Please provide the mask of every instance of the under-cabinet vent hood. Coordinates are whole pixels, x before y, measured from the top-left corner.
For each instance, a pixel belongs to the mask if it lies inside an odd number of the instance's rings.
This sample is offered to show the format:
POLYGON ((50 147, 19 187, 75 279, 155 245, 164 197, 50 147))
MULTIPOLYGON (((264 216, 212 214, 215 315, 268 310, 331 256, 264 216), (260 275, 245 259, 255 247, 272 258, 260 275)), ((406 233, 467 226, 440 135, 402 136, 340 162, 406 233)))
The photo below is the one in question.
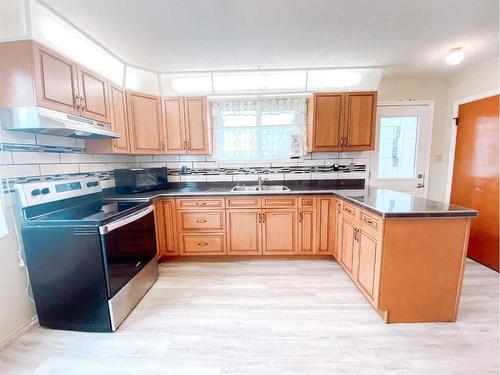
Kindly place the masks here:
POLYGON ((0 124, 3 129, 47 134, 51 135, 89 139, 110 138, 118 138, 120 135, 112 131, 110 125, 84 118, 36 106, 31 106, 27 107, 0 108, 0 124))

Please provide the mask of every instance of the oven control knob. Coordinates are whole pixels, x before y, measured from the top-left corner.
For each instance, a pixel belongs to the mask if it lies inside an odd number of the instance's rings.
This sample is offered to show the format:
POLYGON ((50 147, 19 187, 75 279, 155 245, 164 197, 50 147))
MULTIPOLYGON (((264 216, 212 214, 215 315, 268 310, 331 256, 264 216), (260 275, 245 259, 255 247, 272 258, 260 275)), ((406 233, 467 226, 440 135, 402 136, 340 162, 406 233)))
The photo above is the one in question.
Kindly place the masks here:
POLYGON ((45 195, 50 193, 50 189, 48 188, 44 188, 42 189, 41 190, 41 194, 45 195))
POLYGON ((41 190, 39 189, 35 189, 31 191, 31 195, 33 196, 37 196, 41 194, 41 190))

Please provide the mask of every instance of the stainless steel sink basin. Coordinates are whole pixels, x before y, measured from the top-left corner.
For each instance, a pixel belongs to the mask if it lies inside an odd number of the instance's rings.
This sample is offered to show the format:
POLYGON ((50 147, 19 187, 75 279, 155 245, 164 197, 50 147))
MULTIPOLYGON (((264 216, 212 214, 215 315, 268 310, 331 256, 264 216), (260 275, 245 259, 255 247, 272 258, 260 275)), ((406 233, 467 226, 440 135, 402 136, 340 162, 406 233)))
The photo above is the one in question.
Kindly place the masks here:
POLYGON ((254 186, 236 186, 231 189, 231 192, 252 192, 259 191, 259 187, 256 185, 252 185, 254 186))
POLYGON ((255 192, 260 191, 287 192, 291 190, 286 186, 282 185, 263 185, 259 187, 258 185, 244 186, 239 186, 239 185, 232 188, 230 192, 255 192))
POLYGON ((280 191, 287 192, 291 190, 286 186, 282 185, 281 185, 262 185, 261 188, 262 191, 280 191))

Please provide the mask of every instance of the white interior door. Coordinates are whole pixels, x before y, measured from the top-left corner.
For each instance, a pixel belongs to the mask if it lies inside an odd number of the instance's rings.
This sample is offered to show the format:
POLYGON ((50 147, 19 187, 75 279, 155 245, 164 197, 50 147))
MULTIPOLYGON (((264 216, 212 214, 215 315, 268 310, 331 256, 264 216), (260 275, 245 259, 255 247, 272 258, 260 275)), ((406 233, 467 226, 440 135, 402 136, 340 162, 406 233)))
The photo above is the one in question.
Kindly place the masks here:
POLYGON ((377 111, 377 142, 375 151, 371 153, 370 168, 370 185, 388 189, 411 193, 415 196, 426 197, 427 193, 427 182, 430 154, 432 127, 432 106, 428 104, 406 104, 402 105, 396 104, 380 104, 377 111))

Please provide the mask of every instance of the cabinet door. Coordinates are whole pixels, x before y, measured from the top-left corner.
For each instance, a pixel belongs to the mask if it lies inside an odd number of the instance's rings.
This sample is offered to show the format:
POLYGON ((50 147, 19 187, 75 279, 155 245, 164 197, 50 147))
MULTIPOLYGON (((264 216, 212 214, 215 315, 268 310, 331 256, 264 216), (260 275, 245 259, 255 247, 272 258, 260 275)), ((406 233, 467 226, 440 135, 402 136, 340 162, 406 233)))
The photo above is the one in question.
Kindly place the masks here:
POLYGON ((163 153, 164 149, 163 133, 162 128, 162 116, 161 101, 159 97, 140 93, 131 92, 127 92, 127 103, 129 124, 131 132, 131 141, 132 151, 135 153, 149 154, 150 153, 154 154, 163 153))
POLYGON ((231 255, 258 255, 262 254, 261 239, 261 222, 262 214, 260 209, 231 209, 226 211, 227 223, 227 243, 228 253, 231 255))
POLYGON ((378 267, 380 263, 380 245, 379 240, 362 229, 360 229, 358 236, 359 240, 358 261, 358 266, 357 279, 359 284, 369 296, 374 300, 376 296, 375 292, 378 291, 378 278, 379 272, 378 267))
POLYGON ((312 254, 316 252, 315 246, 316 230, 316 211, 311 209, 299 209, 298 218, 298 230, 299 246, 298 251, 302 254, 312 254))
POLYGON ((341 150, 341 135, 343 116, 343 103, 344 99, 342 94, 316 94, 313 99, 315 101, 314 106, 313 134, 312 151, 336 151, 341 150))
POLYGON ((297 253, 297 209, 262 209, 263 241, 263 253, 269 255, 277 254, 278 255, 291 255, 297 253))
POLYGON ((375 142, 376 105, 377 99, 377 92, 367 92, 365 93, 352 93, 346 94, 345 119, 344 136, 347 140, 343 150, 351 151, 373 150, 375 142))
POLYGON ((81 67, 78 67, 79 93, 80 98, 81 114, 84 117, 92 119, 99 122, 110 123, 111 119, 110 117, 108 91, 108 81, 81 67))
POLYGON ((166 153, 185 154, 187 146, 186 142, 185 133, 184 108, 184 103, 183 98, 179 97, 177 98, 167 98, 163 100, 165 125, 166 143, 166 153))
POLYGON ((161 201, 162 209, 162 221, 156 225, 162 224, 164 237, 162 251, 162 255, 178 255, 176 224, 175 219, 175 203, 174 199, 170 199, 161 201))
POLYGON ((344 267, 347 273, 353 278, 354 276, 355 247, 356 245, 355 234, 356 226, 350 221, 344 217, 342 217, 341 231, 342 239, 342 246, 340 256, 340 261, 344 267))
POLYGON ((204 97, 189 97, 184 99, 185 117, 186 124, 185 128, 186 130, 187 152, 189 154, 208 154, 209 152, 208 121, 207 108, 207 99, 204 97))
POLYGON ((330 197, 326 197, 320 196, 317 200, 317 214, 318 245, 317 254, 333 254, 333 250, 335 238, 334 217, 334 198, 330 197))
POLYGON ((118 87, 110 85, 110 96, 111 118, 111 122, 112 130, 120 134, 120 138, 113 140, 113 151, 117 152, 130 153, 130 146, 129 131, 127 115, 125 91, 118 87))
POLYGON ((334 241, 334 247, 333 252, 336 259, 339 260, 339 256, 341 252, 342 244, 341 239, 342 241, 341 228, 341 222, 342 204, 340 200, 336 199, 335 202, 335 217, 334 222, 336 237, 334 241))
POLYGON ((80 115, 80 101, 78 95, 77 68, 75 64, 69 60, 48 50, 39 47, 35 47, 34 52, 34 66, 36 81, 36 85, 37 104, 43 107, 64 112, 75 115, 80 115))

